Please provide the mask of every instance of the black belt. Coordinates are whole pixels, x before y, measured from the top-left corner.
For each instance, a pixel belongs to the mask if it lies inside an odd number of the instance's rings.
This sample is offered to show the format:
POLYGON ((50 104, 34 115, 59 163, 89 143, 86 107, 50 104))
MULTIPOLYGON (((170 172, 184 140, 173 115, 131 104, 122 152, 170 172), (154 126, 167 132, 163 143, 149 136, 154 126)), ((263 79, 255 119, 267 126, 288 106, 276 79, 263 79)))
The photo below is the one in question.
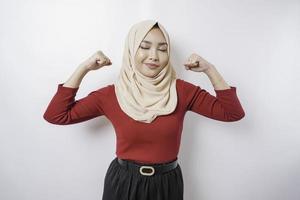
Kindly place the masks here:
POLYGON ((138 172, 143 175, 147 176, 151 176, 155 174, 161 174, 176 168, 178 163, 177 164, 177 159, 173 161, 168 163, 156 164, 145 164, 134 162, 135 161, 126 160, 118 158, 118 163, 122 166, 128 169, 129 168, 134 170, 138 172))

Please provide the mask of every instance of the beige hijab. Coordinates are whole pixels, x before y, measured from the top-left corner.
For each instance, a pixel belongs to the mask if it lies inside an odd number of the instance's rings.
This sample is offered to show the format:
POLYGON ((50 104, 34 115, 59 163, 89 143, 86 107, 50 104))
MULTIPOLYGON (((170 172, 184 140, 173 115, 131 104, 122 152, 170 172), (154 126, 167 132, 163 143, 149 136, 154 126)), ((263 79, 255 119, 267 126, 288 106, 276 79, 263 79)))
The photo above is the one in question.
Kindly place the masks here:
POLYGON ((117 80, 115 82, 115 91, 117 99, 122 110, 129 116, 135 120, 150 124, 157 116, 170 114, 175 110, 177 103, 176 80, 176 73, 170 62, 170 42, 168 34, 164 28, 159 22, 151 20, 144 20, 132 26, 126 38, 124 51, 123 54, 123 61, 120 73, 117 80), (134 63, 135 55, 141 42, 150 30, 156 23, 157 23, 165 38, 168 44, 168 49, 169 61, 165 67, 153 78, 145 76, 138 71, 134 63))

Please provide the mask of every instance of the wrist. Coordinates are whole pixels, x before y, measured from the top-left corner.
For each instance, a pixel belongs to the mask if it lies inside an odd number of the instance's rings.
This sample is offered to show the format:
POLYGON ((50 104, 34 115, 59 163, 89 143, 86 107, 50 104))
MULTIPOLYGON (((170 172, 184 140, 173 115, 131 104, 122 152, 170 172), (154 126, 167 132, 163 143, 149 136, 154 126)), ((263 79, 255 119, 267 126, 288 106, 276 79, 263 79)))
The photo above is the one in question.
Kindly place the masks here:
POLYGON ((81 71, 81 72, 86 74, 87 73, 91 70, 89 69, 88 68, 85 64, 81 64, 78 66, 78 70, 81 71))
POLYGON ((202 72, 206 73, 205 74, 209 76, 216 71, 216 69, 214 65, 210 64, 208 68, 202 72))

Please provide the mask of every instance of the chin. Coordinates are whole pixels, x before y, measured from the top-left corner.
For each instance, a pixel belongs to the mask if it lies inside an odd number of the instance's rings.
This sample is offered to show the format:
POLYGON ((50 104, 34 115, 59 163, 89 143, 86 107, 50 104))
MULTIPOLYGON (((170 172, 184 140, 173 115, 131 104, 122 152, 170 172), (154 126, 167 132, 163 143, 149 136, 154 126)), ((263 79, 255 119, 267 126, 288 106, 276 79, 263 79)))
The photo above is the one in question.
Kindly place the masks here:
POLYGON ((144 76, 146 76, 150 78, 153 78, 155 75, 156 74, 152 75, 154 74, 144 74, 144 76))
POLYGON ((143 73, 143 75, 148 77, 151 78, 155 77, 157 74, 158 73, 153 74, 145 73, 143 73))

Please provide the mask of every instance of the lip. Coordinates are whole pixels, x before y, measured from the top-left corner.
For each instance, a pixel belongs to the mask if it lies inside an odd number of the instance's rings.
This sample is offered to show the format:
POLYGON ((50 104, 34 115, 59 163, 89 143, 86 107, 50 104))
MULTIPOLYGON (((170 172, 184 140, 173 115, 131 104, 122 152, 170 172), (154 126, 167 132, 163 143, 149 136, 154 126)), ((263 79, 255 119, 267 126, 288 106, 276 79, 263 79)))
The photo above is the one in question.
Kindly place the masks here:
POLYGON ((144 64, 151 68, 155 68, 159 67, 159 65, 151 63, 146 63, 144 64))

